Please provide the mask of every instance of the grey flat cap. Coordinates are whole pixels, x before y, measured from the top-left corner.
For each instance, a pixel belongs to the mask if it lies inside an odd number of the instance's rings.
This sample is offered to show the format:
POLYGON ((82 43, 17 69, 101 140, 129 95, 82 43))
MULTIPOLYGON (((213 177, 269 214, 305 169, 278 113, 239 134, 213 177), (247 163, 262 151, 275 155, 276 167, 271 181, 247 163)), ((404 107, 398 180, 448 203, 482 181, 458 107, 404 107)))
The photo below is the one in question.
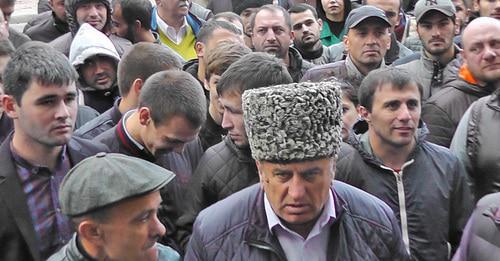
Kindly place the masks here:
POLYGON ((454 5, 451 0, 419 0, 415 5, 415 15, 417 23, 419 23, 421 18, 428 12, 434 10, 438 11, 449 17, 453 16, 456 14, 456 10, 454 5))
POLYGON ((371 17, 379 18, 381 22, 387 25, 387 27, 390 27, 391 25, 384 11, 374 6, 366 5, 352 10, 349 14, 346 20, 345 24, 347 31, 350 29, 355 27, 363 21, 371 17))
POLYGON ((341 144, 342 110, 340 84, 335 81, 314 83, 308 82, 274 86, 249 90, 245 91, 242 96, 242 101, 245 125, 253 157, 257 160, 262 160, 274 162, 287 162, 311 160, 327 157, 336 157, 341 144))
POLYGON ((132 197, 137 196, 158 190, 164 186, 175 177, 174 173, 150 162, 137 158, 115 153, 99 153, 94 156, 88 158, 80 162, 70 170, 63 180, 60 188, 59 195, 62 212, 66 215, 71 216, 79 216, 92 211, 118 202, 132 197))

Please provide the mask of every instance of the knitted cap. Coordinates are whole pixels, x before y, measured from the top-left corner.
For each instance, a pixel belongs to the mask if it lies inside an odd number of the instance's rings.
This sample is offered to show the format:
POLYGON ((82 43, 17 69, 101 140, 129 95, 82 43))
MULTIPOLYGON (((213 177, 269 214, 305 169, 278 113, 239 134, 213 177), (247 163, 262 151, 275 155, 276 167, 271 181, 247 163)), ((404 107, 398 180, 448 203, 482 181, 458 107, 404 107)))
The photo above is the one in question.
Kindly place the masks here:
POLYGON ((336 157, 341 144, 342 110, 340 84, 335 81, 314 83, 309 82, 288 84, 248 90, 243 93, 242 98, 245 125, 253 157, 257 160, 262 160, 274 162, 312 160, 327 157, 336 157))

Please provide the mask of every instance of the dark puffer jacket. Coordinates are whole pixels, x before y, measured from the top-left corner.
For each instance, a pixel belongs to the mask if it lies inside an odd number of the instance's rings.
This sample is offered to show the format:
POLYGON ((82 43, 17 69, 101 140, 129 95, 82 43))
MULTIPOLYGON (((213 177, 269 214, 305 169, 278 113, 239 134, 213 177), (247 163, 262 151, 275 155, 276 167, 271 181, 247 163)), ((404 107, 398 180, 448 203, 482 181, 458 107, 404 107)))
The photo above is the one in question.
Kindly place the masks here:
POLYGON ((205 208, 230 195, 259 181, 258 173, 255 162, 251 156, 250 149, 239 149, 227 135, 224 140, 208 149, 200 160, 197 168, 194 173, 190 186, 188 203, 181 216, 177 222, 179 234, 178 240, 183 248, 187 244, 188 238, 191 233, 192 226, 199 212, 205 208))
MULTIPOLYGON (((193 234, 189 243, 185 260, 287 260, 278 240, 269 230, 264 205, 264 194, 258 183, 214 204, 200 213, 193 227, 193 234)), ((403 244, 397 222, 392 212, 388 206, 376 198, 344 183, 335 181, 332 188, 336 214, 336 218, 330 228, 330 236, 327 250, 327 260, 348 260, 352 261, 363 260, 388 260, 392 261, 403 260, 409 260, 403 244)))
POLYGON ((449 260, 450 251, 457 248, 465 225, 472 208, 472 196, 466 182, 466 174, 459 160, 444 148, 425 141, 425 128, 422 128, 417 138, 417 143, 407 162, 403 166, 401 170, 397 172, 386 166, 372 154, 366 132, 360 139, 351 134, 349 141, 353 146, 352 150, 338 158, 336 179, 357 187, 379 198, 390 206, 400 222, 403 240, 408 243, 411 255, 417 260, 449 260))
POLYGON ((458 78, 442 86, 444 88, 429 98, 422 108, 422 118, 429 128, 430 133, 427 137, 428 141, 445 147, 449 147, 454 134, 459 122, 465 112, 473 102, 482 97, 491 94, 495 87, 493 86, 480 86, 468 82, 461 78, 458 78))

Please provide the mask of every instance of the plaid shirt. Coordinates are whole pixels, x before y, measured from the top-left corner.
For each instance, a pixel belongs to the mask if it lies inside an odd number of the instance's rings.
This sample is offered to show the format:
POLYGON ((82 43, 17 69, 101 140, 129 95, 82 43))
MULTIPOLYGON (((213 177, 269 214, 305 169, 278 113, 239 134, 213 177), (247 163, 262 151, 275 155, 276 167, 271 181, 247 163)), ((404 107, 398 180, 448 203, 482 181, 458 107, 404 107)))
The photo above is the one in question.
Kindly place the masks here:
POLYGON ((61 213, 58 195, 60 185, 64 177, 71 167, 70 161, 66 151, 65 145, 59 157, 54 173, 49 168, 41 166, 35 166, 19 156, 15 151, 11 144, 11 152, 17 168, 17 173, 20 180, 22 190, 26 196, 28 208, 30 212, 35 231, 38 237, 39 247, 42 259, 46 259, 69 241, 73 232, 72 228, 66 216, 61 213))

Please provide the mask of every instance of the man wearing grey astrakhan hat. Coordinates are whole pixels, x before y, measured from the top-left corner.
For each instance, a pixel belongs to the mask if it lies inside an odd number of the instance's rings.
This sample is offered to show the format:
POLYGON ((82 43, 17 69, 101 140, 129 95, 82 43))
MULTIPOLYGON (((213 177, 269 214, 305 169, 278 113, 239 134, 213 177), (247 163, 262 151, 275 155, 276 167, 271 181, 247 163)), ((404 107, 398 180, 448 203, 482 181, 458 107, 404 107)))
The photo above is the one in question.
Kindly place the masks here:
POLYGON ((456 12, 454 4, 449 0, 420 0, 416 3, 415 10, 415 14, 417 25, 417 32, 422 43, 422 50, 420 55, 415 56, 413 60, 410 60, 403 64, 397 62, 399 68, 407 69, 413 75, 414 79, 423 86, 423 90, 422 101, 426 100, 440 89, 446 80, 456 78, 456 74, 461 63, 458 58, 461 49, 452 42, 455 35, 455 18, 456 12))
POLYGON ((370 195, 341 182, 333 182, 337 155, 341 142, 341 124, 342 108, 339 84, 334 82, 279 85, 246 91, 243 95, 243 108, 247 133, 253 156, 256 160, 259 173, 260 183, 240 191, 202 211, 195 222, 185 260, 218 260, 233 259, 256 260, 408 260, 395 217, 387 205, 370 195))
POLYGON ((384 57, 387 51, 390 47, 391 40, 390 35, 390 30, 391 24, 383 11, 377 7, 371 6, 362 6, 362 7, 352 10, 346 21, 346 26, 348 30, 343 41, 348 54, 345 60, 312 68, 305 74, 301 81, 320 81, 333 76, 346 81, 350 83, 357 88, 360 84, 363 78, 371 71, 378 68, 385 67, 384 57))
POLYGON ((159 189, 163 187, 173 179, 175 174, 152 163, 137 158, 119 154, 112 154, 101 153, 87 159, 73 167, 63 180, 59 194, 62 212, 69 217, 75 226, 76 232, 71 240, 60 250, 48 259, 52 261, 64 260, 180 260, 178 253, 172 249, 156 242, 165 232, 165 228, 158 218, 157 213, 161 200, 159 189))

